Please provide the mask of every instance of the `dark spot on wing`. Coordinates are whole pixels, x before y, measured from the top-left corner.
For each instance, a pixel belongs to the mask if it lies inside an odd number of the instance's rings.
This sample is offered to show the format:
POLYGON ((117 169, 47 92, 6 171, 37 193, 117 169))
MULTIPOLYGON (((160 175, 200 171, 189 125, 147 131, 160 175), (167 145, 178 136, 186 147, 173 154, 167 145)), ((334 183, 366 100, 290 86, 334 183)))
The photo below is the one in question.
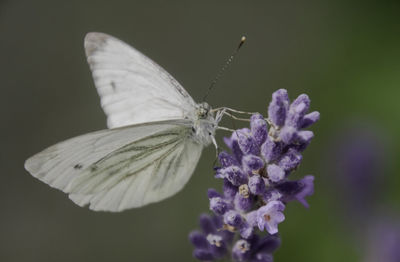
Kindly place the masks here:
POLYGON ((79 163, 75 165, 74 168, 74 169, 78 170, 82 169, 83 166, 79 163))
POLYGON ((195 133, 196 133, 196 130, 193 126, 192 128, 192 132, 195 133))
POLYGON ((116 90, 116 85, 114 81, 110 81, 112 82, 110 83, 113 91, 115 92, 116 90))
POLYGON ((92 173, 93 172, 97 170, 98 167, 96 165, 92 165, 91 168, 92 173))

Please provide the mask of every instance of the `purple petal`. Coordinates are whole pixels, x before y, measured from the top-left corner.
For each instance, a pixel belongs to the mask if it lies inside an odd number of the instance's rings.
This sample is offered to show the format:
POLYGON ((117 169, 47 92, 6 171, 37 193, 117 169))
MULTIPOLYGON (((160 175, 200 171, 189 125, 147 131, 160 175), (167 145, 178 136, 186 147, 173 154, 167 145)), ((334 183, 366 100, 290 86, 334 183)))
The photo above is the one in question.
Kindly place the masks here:
POLYGON ((235 261, 245 261, 249 258, 250 254, 250 249, 251 247, 249 242, 243 239, 239 239, 235 244, 232 250, 232 255, 235 261))
POLYGON ((222 195, 214 189, 210 188, 207 193, 209 199, 216 197, 222 197, 222 195))
POLYGON ((213 234, 209 234, 206 239, 210 245, 209 245, 210 247, 209 248, 214 256, 214 257, 218 258, 221 257, 226 254, 226 246, 224 240, 222 236, 213 234))
POLYGON ((233 200, 235 196, 238 191, 238 187, 233 185, 229 180, 225 179, 224 180, 223 188, 224 196, 225 198, 229 200, 233 200))
POLYGON ((283 169, 280 166, 273 164, 269 165, 268 165, 267 169, 268 177, 272 182, 278 182, 285 178, 285 173, 283 169))
POLYGON ((246 223, 243 223, 239 231, 241 237, 246 239, 250 239, 248 238, 252 237, 253 231, 253 227, 246 223))
POLYGON ((224 214, 230 209, 230 205, 224 200, 220 197, 215 197, 210 199, 210 210, 212 210, 215 214, 219 215, 223 215, 224 214))
POLYGON ((314 176, 309 175, 307 176, 306 176, 302 179, 300 181, 303 186, 302 190, 296 194, 295 198, 307 208, 309 208, 309 205, 305 199, 306 196, 311 196, 314 192, 314 176))
POLYGON ((281 242, 280 238, 278 236, 274 235, 268 235, 270 236, 266 236, 261 239, 258 244, 257 249, 260 252, 268 253, 272 253, 274 251, 280 246, 281 242))
POLYGON ((246 134, 242 132, 238 131, 237 130, 238 142, 239 146, 241 150, 244 154, 249 154, 258 155, 259 153, 259 147, 256 142, 254 138, 249 134, 246 134))
POLYGON ((307 95, 303 94, 297 97, 290 106, 288 114, 285 122, 285 126, 291 126, 296 128, 296 129, 301 127, 303 118, 309 109, 310 104, 310 100, 307 95))
POLYGON ((259 252, 261 253, 258 253, 252 258, 250 262, 273 262, 273 256, 271 254, 265 253, 259 252))
POLYGON ((244 212, 249 211, 251 208, 253 204, 252 198, 251 197, 247 197, 247 198, 242 196, 241 194, 237 193, 234 199, 234 205, 237 211, 238 210, 244 212))
POLYGON ((268 135, 268 129, 267 124, 262 115, 258 114, 253 114, 250 121, 251 131, 252 134, 254 139, 258 145, 259 147, 265 141, 268 135))
POLYGON ((216 229, 214 224, 213 221, 209 215, 205 214, 201 214, 199 220, 199 224, 205 234, 213 233, 216 232, 217 229, 216 229))
POLYGON ((255 176, 250 177, 248 184, 250 192, 255 195, 259 195, 263 194, 266 188, 266 186, 263 179, 258 175, 253 175, 255 176))
POLYGON ((201 233, 197 231, 194 231, 189 234, 189 239, 191 243, 196 247, 194 248, 205 249, 209 248, 209 244, 204 234, 201 233))
POLYGON ((282 183, 275 186, 283 196, 283 198, 286 202, 290 201, 297 200, 301 203, 307 208, 309 207, 308 203, 306 202, 305 197, 308 196, 312 195, 314 191, 314 183, 313 185, 314 177, 310 175, 309 176, 305 176, 303 179, 295 181, 286 181, 282 183))
POLYGON ((279 200, 282 198, 282 194, 277 190, 273 189, 271 191, 271 189, 269 190, 263 194, 263 198, 264 202, 268 203, 268 202, 272 201, 279 200))
POLYGON ((227 145, 232 151, 232 153, 235 157, 239 164, 241 161, 241 159, 243 155, 243 153, 240 148, 238 143, 238 139, 237 134, 239 132, 243 134, 249 135, 251 134, 250 129, 246 128, 241 128, 243 129, 239 129, 232 133, 231 137, 229 138, 224 138, 224 141, 227 145))
POLYGON ((252 211, 246 214, 246 220, 249 225, 253 227, 257 226, 257 211, 252 211))
POLYGON ((302 155, 296 150, 292 148, 290 148, 283 156, 279 161, 278 165, 285 171, 290 171, 296 168, 300 163, 302 159, 302 155))
POLYGON ((247 183, 248 176, 239 168, 241 167, 234 166, 230 166, 228 167, 223 169, 221 172, 225 178, 229 180, 233 185, 238 186, 247 183))
POLYGON ((268 108, 268 115, 273 124, 277 126, 283 126, 285 122, 286 116, 289 106, 289 100, 287 91, 284 89, 279 89, 272 94, 272 100, 268 108))
POLYGON ((301 143, 305 143, 309 144, 310 143, 312 138, 314 137, 314 133, 311 131, 305 130, 307 131, 298 131, 296 134, 296 139, 301 143))
POLYGON ((295 138, 295 137, 297 130, 295 127, 289 125, 285 125, 281 130, 279 134, 280 139, 286 144, 291 144, 295 138))
POLYGON ((282 143, 280 142, 275 142, 269 137, 268 137, 261 147, 261 154, 264 158, 267 163, 270 162, 274 161, 280 157, 282 152, 282 143))
POLYGON ((320 113, 317 111, 315 111, 305 115, 302 120, 300 127, 301 128, 306 128, 310 126, 316 122, 320 119, 320 113))
POLYGON ((243 221, 243 219, 241 215, 237 212, 233 210, 231 210, 224 214, 224 223, 228 225, 233 226, 233 227, 238 228, 242 225, 243 221))
POLYGON ((214 257, 211 251, 207 250, 199 249, 195 249, 193 252, 193 256, 197 259, 203 261, 210 261, 214 260, 214 257))
POLYGON ((278 201, 271 201, 264 206, 258 209, 257 212, 257 221, 259 229, 262 230, 266 229, 270 234, 274 234, 278 232, 278 230, 277 225, 284 220, 284 216, 282 212, 284 210, 285 206, 282 202, 278 201))
POLYGON ((238 163, 236 159, 231 155, 224 151, 220 153, 219 152, 218 158, 220 163, 223 168, 233 165, 238 165, 238 163))
POLYGON ((245 155, 242 159, 242 165, 244 170, 248 175, 252 175, 253 171, 257 171, 263 168, 264 166, 264 162, 260 157, 253 155, 245 155))

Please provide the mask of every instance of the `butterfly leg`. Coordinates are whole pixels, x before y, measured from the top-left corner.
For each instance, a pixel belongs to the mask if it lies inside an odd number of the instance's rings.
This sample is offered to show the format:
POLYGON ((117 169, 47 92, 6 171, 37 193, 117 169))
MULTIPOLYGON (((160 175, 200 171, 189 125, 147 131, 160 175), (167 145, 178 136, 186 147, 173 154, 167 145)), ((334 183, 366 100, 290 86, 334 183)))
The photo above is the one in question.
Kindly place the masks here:
POLYGON ((233 115, 232 114, 225 111, 222 113, 232 118, 233 119, 240 121, 243 121, 250 122, 250 119, 240 118, 233 115))
POLYGON ((235 132, 235 130, 233 129, 228 128, 220 126, 218 126, 217 129, 223 130, 231 132, 235 132))
MULTIPOLYGON (((256 114, 256 112, 249 112, 241 111, 226 107, 221 107, 219 108, 214 109, 211 111, 215 111, 220 110, 217 112, 221 112, 222 115, 227 115, 231 117, 231 118, 236 120, 250 122, 250 120, 248 119, 241 118, 237 117, 232 114, 227 112, 228 111, 235 113, 242 114, 247 114, 249 115, 256 114)), ((273 125, 269 118, 265 118, 264 119, 269 125, 273 125)))
POLYGON ((213 112, 216 111, 222 111, 220 110, 235 112, 233 113, 246 114, 251 115, 256 113, 258 112, 250 112, 242 111, 234 109, 227 107, 218 107, 220 108, 216 108, 212 110, 213 112))
POLYGON ((211 136, 212 140, 213 145, 214 144, 216 151, 216 156, 218 159, 218 154, 219 152, 218 151, 219 149, 216 141, 214 136, 211 136))

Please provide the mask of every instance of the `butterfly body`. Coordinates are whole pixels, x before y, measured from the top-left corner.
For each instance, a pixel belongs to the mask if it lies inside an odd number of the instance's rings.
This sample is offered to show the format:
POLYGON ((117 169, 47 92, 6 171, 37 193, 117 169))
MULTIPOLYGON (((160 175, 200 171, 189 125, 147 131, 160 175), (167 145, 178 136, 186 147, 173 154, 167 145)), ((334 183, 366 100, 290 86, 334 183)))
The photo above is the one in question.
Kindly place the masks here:
POLYGON ((214 115, 211 110, 211 107, 207 103, 203 102, 196 105, 196 118, 193 122, 192 131, 193 139, 204 146, 207 146, 213 142, 213 137, 215 136, 215 132, 219 121, 215 119, 214 115))

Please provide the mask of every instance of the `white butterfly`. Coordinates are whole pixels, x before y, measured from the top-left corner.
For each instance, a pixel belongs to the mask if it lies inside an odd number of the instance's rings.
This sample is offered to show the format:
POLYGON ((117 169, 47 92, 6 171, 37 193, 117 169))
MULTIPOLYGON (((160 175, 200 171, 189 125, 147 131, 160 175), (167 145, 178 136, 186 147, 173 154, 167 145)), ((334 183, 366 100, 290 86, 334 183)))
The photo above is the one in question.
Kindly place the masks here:
POLYGON ((108 129, 75 137, 52 146, 28 159, 25 163, 25 168, 35 177, 48 184, 69 194, 69 198, 80 206, 89 205, 89 209, 115 212, 156 202, 171 196, 180 191, 189 179, 198 162, 203 148, 213 142, 216 146, 214 135, 218 125, 227 108, 211 109, 207 103, 196 104, 189 94, 176 80, 157 64, 135 49, 114 37, 101 33, 88 33, 85 38, 85 50, 102 106, 107 116, 108 129))

